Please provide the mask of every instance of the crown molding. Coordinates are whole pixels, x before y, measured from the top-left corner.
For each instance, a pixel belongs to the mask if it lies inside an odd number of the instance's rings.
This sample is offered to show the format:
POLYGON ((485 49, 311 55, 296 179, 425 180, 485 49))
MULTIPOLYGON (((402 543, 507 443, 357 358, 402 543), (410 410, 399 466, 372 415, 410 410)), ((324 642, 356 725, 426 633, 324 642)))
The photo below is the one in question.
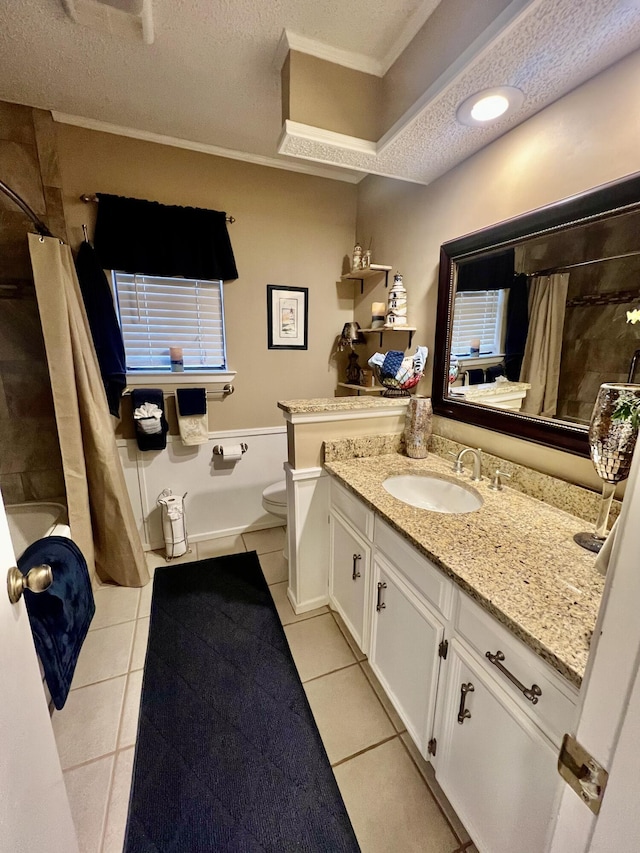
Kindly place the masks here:
POLYGON ((277 47, 274 59, 274 66, 279 73, 290 50, 310 55, 347 68, 380 77, 384 74, 383 64, 378 60, 360 53, 344 50, 298 34, 290 30, 284 29, 277 47))
POLYGON ((250 163, 256 165, 320 177, 353 184, 359 183, 364 177, 359 171, 347 170, 338 165, 314 166, 309 163, 250 153, 164 135, 129 127, 121 126, 99 120, 59 112, 54 110, 52 114, 54 121, 87 129, 140 140, 238 161, 250 163))
POLYGON ((371 174, 424 185, 424 181, 392 173, 379 167, 378 162, 379 149, 377 143, 292 121, 286 119, 278 144, 278 151, 282 154, 322 164, 333 164, 339 167, 362 172, 356 184, 367 175, 371 174), (340 152, 346 155, 347 162, 340 164, 340 152), (357 158, 349 158, 349 154, 355 154, 357 158))

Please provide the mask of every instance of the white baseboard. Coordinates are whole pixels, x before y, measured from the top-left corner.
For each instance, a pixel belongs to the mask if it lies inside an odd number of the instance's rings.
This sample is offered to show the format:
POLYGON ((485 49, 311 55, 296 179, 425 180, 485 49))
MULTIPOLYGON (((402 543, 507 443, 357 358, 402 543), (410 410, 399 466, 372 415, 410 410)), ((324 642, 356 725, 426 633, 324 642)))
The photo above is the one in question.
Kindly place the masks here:
MULTIPOLYGON (((224 530, 207 532, 188 536, 189 543, 194 543, 213 540, 240 535, 244 533, 285 526, 284 519, 275 519, 272 521, 267 521, 249 525, 230 528, 224 530)), ((143 549, 146 551, 153 551, 165 548, 164 540, 152 543, 143 542, 143 549)))
POLYGON ((319 597, 303 602, 297 603, 290 587, 287 587, 287 596, 294 611, 298 615, 321 607, 329 604, 329 599, 328 595, 319 597))

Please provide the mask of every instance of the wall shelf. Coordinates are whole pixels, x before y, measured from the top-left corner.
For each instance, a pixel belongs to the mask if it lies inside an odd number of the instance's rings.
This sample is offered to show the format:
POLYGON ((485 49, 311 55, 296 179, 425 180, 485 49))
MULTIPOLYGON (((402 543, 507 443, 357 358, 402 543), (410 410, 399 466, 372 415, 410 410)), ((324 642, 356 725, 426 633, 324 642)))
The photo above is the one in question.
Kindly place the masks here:
POLYGON ((373 387, 357 385, 352 383, 338 382, 337 386, 358 391, 358 396, 360 392, 367 393, 380 393, 385 391, 384 387, 380 385, 373 386, 373 387))
POLYGON ((372 264, 369 267, 358 270, 354 270, 341 276, 341 280, 356 280, 361 282, 361 295, 364 291, 364 281, 371 278, 384 274, 385 278, 385 288, 388 288, 388 274, 392 269, 392 265, 372 264))
POLYGON ((382 345, 383 335, 386 333, 398 333, 405 332, 409 334, 409 340, 408 347, 411 346, 413 335, 417 329, 416 327, 404 326, 399 327, 377 328, 373 329, 371 328, 361 329, 360 331, 364 334, 380 334, 380 348, 382 345))

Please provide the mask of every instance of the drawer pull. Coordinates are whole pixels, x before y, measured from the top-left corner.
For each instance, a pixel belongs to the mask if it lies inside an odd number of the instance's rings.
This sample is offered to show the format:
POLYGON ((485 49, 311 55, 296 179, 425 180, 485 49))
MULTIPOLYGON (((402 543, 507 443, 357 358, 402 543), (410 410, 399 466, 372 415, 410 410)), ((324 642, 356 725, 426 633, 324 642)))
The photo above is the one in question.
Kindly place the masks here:
POLYGON ((382 590, 387 588, 386 582, 377 582, 377 600, 376 609, 379 613, 379 611, 386 608, 386 604, 382 600, 382 590))
POLYGON ((361 560, 361 555, 353 553, 353 564, 352 579, 354 582, 357 578, 361 577, 361 573, 357 569, 358 561, 361 560))
POLYGON ((463 724, 465 719, 471 719, 471 712, 465 708, 466 695, 470 692, 474 692, 475 689, 473 684, 471 682, 461 685, 461 693, 459 710, 457 718, 459 724, 463 724))
POLYGON ((487 650, 486 656, 490 662, 496 666, 509 680, 516 688, 522 692, 526 699, 530 701, 534 705, 538 703, 538 699, 542 694, 541 688, 535 683, 530 688, 526 688, 502 663, 505 659, 504 653, 498 649, 494 655, 487 650))

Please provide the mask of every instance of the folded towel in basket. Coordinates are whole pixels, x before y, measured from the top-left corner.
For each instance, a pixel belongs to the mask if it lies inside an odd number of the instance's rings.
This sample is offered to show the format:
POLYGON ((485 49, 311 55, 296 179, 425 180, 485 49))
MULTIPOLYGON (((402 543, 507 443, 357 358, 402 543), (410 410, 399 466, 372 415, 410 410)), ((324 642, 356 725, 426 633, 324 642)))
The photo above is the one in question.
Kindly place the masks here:
POLYGON ((139 449, 143 451, 154 450, 161 450, 166 448, 166 434, 168 430, 168 426, 164 413, 164 397, 161 389, 151 389, 137 388, 132 390, 131 396, 134 413, 134 422, 136 426, 136 437, 139 449), (160 409, 160 417, 155 417, 160 409))
POLYGON ((69 538, 58 536, 49 536, 32 543, 18 560, 18 566, 23 575, 36 565, 47 564, 51 566, 54 580, 48 589, 36 594, 25 588, 24 597, 36 649, 42 663, 46 680, 55 706, 59 711, 64 705, 70 688, 79 654, 95 611, 95 606, 91 584, 86 562, 78 546, 69 538))

